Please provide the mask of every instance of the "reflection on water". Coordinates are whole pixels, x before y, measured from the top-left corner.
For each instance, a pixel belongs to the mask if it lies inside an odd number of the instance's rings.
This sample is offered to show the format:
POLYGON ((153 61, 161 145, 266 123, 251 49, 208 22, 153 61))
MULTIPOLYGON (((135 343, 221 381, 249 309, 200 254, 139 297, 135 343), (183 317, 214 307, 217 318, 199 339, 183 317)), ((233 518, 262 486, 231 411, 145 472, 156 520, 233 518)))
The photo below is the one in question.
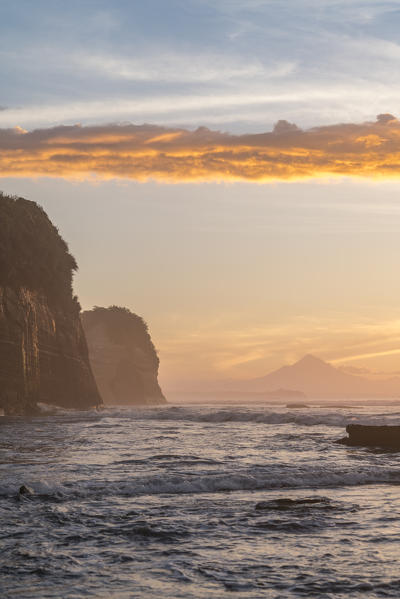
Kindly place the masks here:
POLYGON ((0 532, 0 588, 2 597, 139 597, 194 598, 247 597, 398 597, 400 588, 398 542, 400 530, 399 453, 334 445, 347 422, 399 423, 400 415, 389 409, 310 409, 306 412, 257 407, 165 407, 152 410, 106 410, 102 413, 62 413, 26 421, 3 418, 0 423, 0 510, 2 526, 0 532), (34 492, 20 497, 18 490, 23 483, 34 492))

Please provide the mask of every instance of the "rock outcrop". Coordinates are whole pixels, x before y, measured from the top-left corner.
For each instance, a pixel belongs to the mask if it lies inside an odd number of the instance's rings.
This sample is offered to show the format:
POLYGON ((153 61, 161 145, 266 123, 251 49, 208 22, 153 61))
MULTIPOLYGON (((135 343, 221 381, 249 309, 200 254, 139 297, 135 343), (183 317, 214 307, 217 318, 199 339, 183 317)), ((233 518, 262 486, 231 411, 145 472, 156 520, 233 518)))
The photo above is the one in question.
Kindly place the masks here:
POLYGON ((339 440, 336 442, 338 443, 350 446, 369 446, 384 447, 400 449, 400 426, 381 426, 365 425, 350 424, 345 428, 349 436, 339 440))
POLYGON ((80 306, 72 291, 72 274, 76 267, 75 259, 69 254, 67 246, 44 212, 36 203, 20 198, 13 198, 0 194, 0 407, 6 415, 14 414, 18 415, 36 413, 39 402, 75 409, 86 409, 98 406, 102 403, 90 366, 86 342, 80 319, 80 306))
POLYGON ((159 359, 149 334, 147 326, 143 319, 125 308, 113 306, 108 308, 95 307, 92 311, 82 312, 82 321, 88 343, 91 365, 101 394, 106 404, 123 405, 147 405, 165 403, 165 399, 158 382, 159 359))

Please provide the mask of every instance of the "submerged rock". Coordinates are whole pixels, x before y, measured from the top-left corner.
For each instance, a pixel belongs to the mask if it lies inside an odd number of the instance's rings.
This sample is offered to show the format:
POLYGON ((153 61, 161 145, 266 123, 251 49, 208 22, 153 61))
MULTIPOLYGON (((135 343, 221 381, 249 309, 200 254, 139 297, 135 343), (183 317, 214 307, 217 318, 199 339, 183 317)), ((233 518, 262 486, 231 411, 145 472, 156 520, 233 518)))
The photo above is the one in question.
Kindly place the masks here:
POLYGON ((336 442, 338 443, 350 446, 373 446, 395 448, 400 449, 400 426, 378 426, 368 425, 348 424, 346 430, 349 436, 339 440, 336 442))
POLYGON ((80 306, 72 291, 72 273, 77 267, 74 258, 69 254, 67 246, 42 209, 36 203, 20 198, 13 198, 0 194, 0 407, 6 415, 33 415, 39 412, 37 402, 69 408, 86 409, 97 406, 102 403, 90 366, 86 342, 79 315, 80 306))
POLYGON ((19 488, 19 495, 22 496, 29 496, 34 494, 34 492, 30 487, 23 485, 19 488))
POLYGON ((88 344, 91 364, 101 394, 106 404, 123 405, 151 405, 165 403, 166 401, 158 382, 159 358, 148 331, 148 327, 142 318, 131 312, 126 308, 114 306, 107 308, 98 307, 82 313, 82 321, 88 344))
POLYGON ((328 501, 322 497, 313 497, 311 498, 296 499, 286 498, 279 498, 274 500, 266 501, 262 501, 256 504, 255 509, 258 510, 285 510, 317 504, 324 504, 328 501))

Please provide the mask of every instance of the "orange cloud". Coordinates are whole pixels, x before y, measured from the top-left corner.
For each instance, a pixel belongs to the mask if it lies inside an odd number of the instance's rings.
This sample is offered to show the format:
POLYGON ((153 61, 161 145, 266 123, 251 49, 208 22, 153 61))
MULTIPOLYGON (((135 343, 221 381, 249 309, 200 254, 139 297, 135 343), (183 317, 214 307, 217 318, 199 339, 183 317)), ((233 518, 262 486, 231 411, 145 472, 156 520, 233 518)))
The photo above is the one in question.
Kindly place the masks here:
POLYGON ((380 178, 400 178, 400 121, 391 115, 378 115, 377 121, 358 124, 341 124, 302 130, 287 121, 279 121, 272 132, 256 134, 232 135, 201 127, 194 131, 150 125, 115 124, 95 126, 62 126, 28 132, 20 128, 0 129, 0 177, 50 176, 69 178, 83 178, 93 175, 103 178, 128 178, 144 181, 150 178, 168 182, 235 180, 262 182, 332 176, 350 176, 380 178))

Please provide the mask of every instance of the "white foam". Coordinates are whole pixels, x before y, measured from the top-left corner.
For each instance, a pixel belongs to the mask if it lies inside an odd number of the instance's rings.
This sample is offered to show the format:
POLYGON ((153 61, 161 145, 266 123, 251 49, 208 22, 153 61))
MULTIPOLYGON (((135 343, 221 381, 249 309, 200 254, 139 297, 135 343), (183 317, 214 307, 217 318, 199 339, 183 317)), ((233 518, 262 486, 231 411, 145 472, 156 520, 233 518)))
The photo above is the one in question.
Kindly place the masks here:
POLYGON ((126 410, 107 410, 107 415, 111 417, 123 417, 138 420, 177 421, 184 421, 221 424, 228 423, 248 423, 277 425, 282 424, 296 424, 300 426, 327 426, 344 428, 351 423, 377 425, 400 425, 400 414, 387 412, 383 414, 366 414, 358 411, 344 410, 317 409, 313 408, 302 410, 286 410, 276 411, 265 409, 258 410, 242 408, 216 409, 172 407, 165 408, 126 410))
MULTIPOLYGON (((171 494, 200 494, 242 491, 285 489, 303 489, 339 488, 350 486, 378 484, 400 484, 400 472, 398 468, 384 468, 374 469, 370 467, 343 470, 337 469, 328 470, 317 466, 307 469, 297 468, 271 471, 267 468, 263 473, 243 471, 236 474, 230 471, 192 475, 176 474, 155 475, 142 477, 138 476, 122 480, 105 483, 78 480, 74 486, 66 486, 60 482, 27 480, 23 482, 32 488, 36 498, 44 497, 56 500, 64 500, 82 498, 92 499, 110 496, 122 497, 133 496, 171 494)), ((10 482, 0 486, 0 496, 16 495, 18 491, 17 482, 10 482)))

